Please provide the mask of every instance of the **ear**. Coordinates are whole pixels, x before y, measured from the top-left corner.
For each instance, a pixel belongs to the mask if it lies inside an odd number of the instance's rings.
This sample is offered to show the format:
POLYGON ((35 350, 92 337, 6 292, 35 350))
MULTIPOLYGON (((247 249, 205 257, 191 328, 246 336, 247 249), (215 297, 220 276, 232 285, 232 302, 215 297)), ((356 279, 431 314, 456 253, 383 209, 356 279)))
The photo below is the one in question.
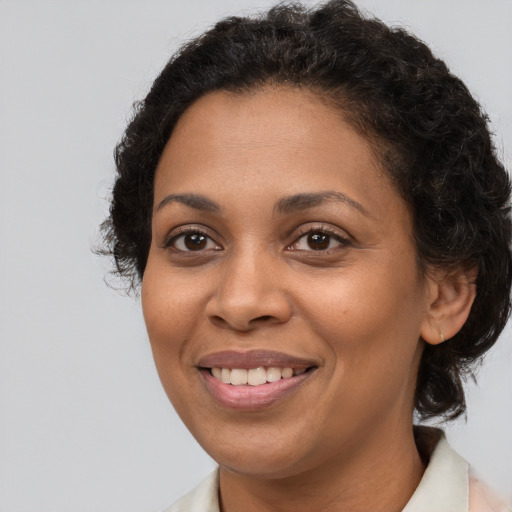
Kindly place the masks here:
POLYGON ((421 327, 421 336, 424 341, 435 346, 456 335, 467 320, 476 295, 476 278, 477 272, 476 268, 469 269, 460 269, 451 272, 441 271, 430 272, 427 276, 427 290, 428 298, 427 311, 421 327))

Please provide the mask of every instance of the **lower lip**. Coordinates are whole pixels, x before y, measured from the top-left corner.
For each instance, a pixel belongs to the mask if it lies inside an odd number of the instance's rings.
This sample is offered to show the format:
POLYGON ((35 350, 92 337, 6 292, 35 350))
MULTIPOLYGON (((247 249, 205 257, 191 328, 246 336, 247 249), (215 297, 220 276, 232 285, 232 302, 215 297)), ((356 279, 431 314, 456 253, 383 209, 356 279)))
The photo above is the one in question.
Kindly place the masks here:
POLYGON ((210 370, 204 369, 200 369, 208 390, 218 404, 224 407, 237 410, 252 411, 259 410, 268 407, 278 401, 283 399, 296 391, 314 372, 314 370, 310 370, 300 375, 270 383, 263 384, 258 386, 243 385, 237 386, 224 383, 210 374, 210 370))

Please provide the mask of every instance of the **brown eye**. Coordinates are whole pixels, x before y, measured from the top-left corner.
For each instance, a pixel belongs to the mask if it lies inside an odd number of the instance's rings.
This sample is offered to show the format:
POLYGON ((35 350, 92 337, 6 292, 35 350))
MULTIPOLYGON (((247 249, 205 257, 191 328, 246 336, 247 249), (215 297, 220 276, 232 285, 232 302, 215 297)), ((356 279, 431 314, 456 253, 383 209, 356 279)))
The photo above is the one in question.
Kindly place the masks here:
POLYGON ((325 233, 317 232, 312 232, 307 237, 307 243, 310 248, 314 250, 324 250, 328 248, 331 240, 331 236, 325 233))
POLYGON ((288 250, 297 250, 305 252, 308 251, 328 251, 337 249, 342 250, 351 245, 350 240, 339 235, 322 229, 313 229, 298 238, 292 245, 288 247, 288 250))
POLYGON ((191 233, 193 234, 188 234, 184 236, 183 241, 184 244, 187 249, 193 251, 200 250, 205 248, 207 244, 207 238, 205 235, 198 233, 191 233))
POLYGON ((188 232, 182 233, 171 239, 167 246, 185 252, 196 252, 206 250, 219 250, 222 248, 210 237, 204 233, 196 231, 192 231, 188 232))

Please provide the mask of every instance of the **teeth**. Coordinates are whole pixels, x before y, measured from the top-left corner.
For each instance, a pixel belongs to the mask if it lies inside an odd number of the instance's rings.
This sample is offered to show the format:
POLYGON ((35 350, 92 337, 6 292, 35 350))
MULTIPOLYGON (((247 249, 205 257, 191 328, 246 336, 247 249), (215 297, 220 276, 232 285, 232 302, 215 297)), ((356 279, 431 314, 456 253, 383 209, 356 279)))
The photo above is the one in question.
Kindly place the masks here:
POLYGON ((221 373, 221 379, 223 383, 230 384, 230 382, 231 370, 226 368, 222 368, 221 373))
POLYGON ((244 369, 232 369, 231 372, 230 380, 231 384, 236 386, 239 385, 243 385, 247 384, 248 376, 248 371, 244 369))
POLYGON ((280 380, 282 376, 281 368, 273 367, 269 367, 267 370, 267 381, 270 382, 274 382, 280 380))
POLYGON ((264 367, 259 367, 261 368, 251 369, 248 372, 248 384, 252 386, 257 386, 266 383, 267 379, 267 373, 264 367))
POLYGON ((293 375, 293 369, 291 368, 283 368, 282 373, 282 378, 286 379, 287 378, 291 378, 293 375))
POLYGON ((226 384, 238 386, 243 385, 258 386, 263 384, 290 378, 295 375, 300 375, 306 372, 305 368, 295 370, 289 367, 284 368, 274 367, 265 368, 261 367, 250 369, 238 369, 220 368, 216 367, 211 369, 212 375, 226 384))

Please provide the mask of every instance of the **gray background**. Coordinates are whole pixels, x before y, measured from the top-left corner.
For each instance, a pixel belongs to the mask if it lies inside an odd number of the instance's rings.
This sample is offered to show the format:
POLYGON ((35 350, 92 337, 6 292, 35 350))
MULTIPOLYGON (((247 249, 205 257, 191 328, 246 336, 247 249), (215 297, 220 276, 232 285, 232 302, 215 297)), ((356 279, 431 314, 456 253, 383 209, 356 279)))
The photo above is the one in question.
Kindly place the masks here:
MULTIPOLYGON (((112 1, 82 1, 0 0, 0 207, 1 211, 0 252, 1 294, 0 341, 0 511, 5 512, 115 512, 156 511, 186 491, 213 467, 174 414, 157 380, 137 300, 125 298, 104 286, 103 277, 109 264, 89 252, 97 237, 97 226, 104 217, 113 174, 112 147, 120 137, 133 101, 141 98, 175 47, 224 15, 251 11, 272 4, 264 0, 112 1)), ((509 61, 512 47, 512 1, 427 0, 365 0, 358 3, 388 21, 409 27, 432 46, 466 82, 490 114, 500 151, 510 169, 512 141, 512 69, 509 61)), ((480 372, 479 386, 470 385, 468 422, 460 421, 447 430, 452 444, 503 492, 512 493, 512 340, 508 329, 480 372)))

